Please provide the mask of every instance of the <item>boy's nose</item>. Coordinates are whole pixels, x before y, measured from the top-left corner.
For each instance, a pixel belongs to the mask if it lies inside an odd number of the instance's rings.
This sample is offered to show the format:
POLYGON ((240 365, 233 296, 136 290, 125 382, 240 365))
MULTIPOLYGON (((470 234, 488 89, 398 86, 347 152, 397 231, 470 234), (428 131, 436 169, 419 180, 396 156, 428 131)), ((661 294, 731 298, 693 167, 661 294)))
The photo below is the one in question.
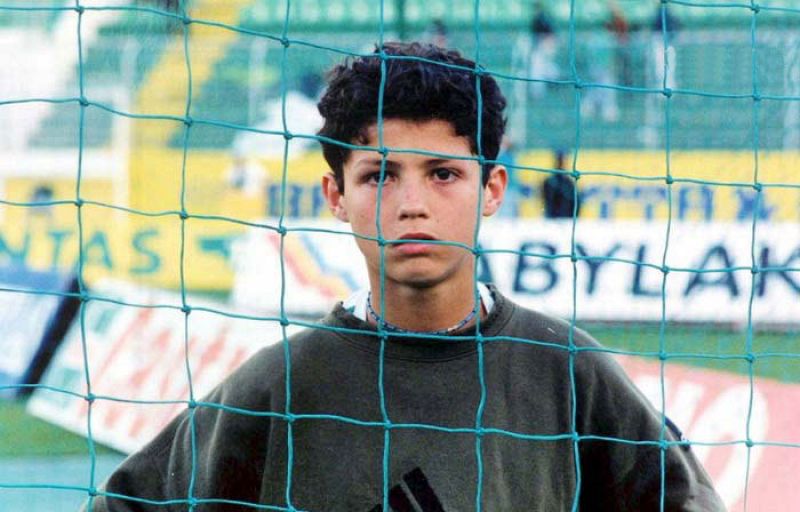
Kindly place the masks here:
POLYGON ((427 201, 427 196, 424 184, 409 180, 401 186, 400 203, 398 210, 399 218, 413 218, 423 216, 427 216, 429 212, 427 201))

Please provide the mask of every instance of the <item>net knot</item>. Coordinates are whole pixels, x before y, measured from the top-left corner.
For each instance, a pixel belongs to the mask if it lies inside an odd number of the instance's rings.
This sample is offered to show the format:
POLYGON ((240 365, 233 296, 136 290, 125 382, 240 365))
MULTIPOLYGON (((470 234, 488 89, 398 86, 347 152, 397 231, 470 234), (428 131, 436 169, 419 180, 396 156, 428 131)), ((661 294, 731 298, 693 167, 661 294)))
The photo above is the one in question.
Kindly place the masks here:
POLYGON ((287 317, 283 316, 281 316, 279 320, 280 325, 284 327, 286 327, 290 325, 290 322, 287 317))
POLYGON ((584 87, 584 83, 579 79, 581 78, 576 78, 573 84, 575 89, 581 89, 584 87))
POLYGON ((87 489, 87 491, 88 495, 91 497, 96 497, 98 494, 97 488, 93 486, 87 489))
POLYGON ((189 216, 188 212, 184 209, 182 209, 179 213, 178 211, 178 215, 181 220, 186 220, 190 217, 189 216))
POLYGON ((296 415, 290 412, 285 415, 285 417, 287 422, 290 423, 290 424, 295 422, 297 418, 296 415))
POLYGON ((662 265, 660 270, 661 270, 662 273, 666 275, 667 274, 671 271, 670 270, 669 266, 665 265, 662 265))
POLYGON ((191 399, 187 402, 187 406, 189 409, 193 409, 197 408, 198 405, 196 401, 197 400, 191 399))
POLYGON ((187 115, 182 120, 185 126, 190 127, 193 125, 194 121, 192 117, 188 115, 187 115))
POLYGON ((748 352, 745 357, 746 361, 750 364, 754 363, 756 359, 756 357, 752 352, 748 352))
POLYGON ((285 226, 281 225, 277 227, 277 233, 281 236, 286 236, 288 232, 287 228, 285 226))
POLYGON ((669 358, 668 357, 667 353, 662 350, 662 351, 659 352, 658 357, 660 361, 665 361, 669 358))
POLYGON ((79 300, 83 303, 85 303, 89 301, 90 300, 90 296, 85 292, 81 292, 81 293, 79 296, 79 300))
POLYGON ((76 5, 73 9, 79 16, 84 14, 85 10, 85 7, 81 5, 76 5))
POLYGON ((191 17, 185 14, 184 14, 181 19, 181 22, 186 26, 190 25, 193 21, 191 17))
POLYGON ((90 104, 88 100, 85 96, 80 96, 80 99, 79 97, 78 101, 81 107, 86 107, 90 104))
POLYGON ((477 257, 479 257, 483 255, 484 253, 483 247, 477 246, 472 249, 473 256, 474 255, 477 257))
POLYGON ((672 185, 674 183, 674 179, 672 175, 667 175, 665 179, 665 183, 668 185, 672 185))
POLYGON ((570 260, 572 263, 576 263, 578 261, 578 257, 576 253, 573 251, 570 255, 570 260))
POLYGON ((188 504, 191 510, 197 507, 198 503, 198 502, 197 498, 193 497, 190 497, 188 500, 188 504))
POLYGON ((759 93, 755 92, 752 96, 754 102, 760 102, 762 98, 762 97, 759 93))
POLYGON ((748 437, 745 441, 745 445, 749 448, 752 448, 754 445, 755 444, 753 440, 749 438, 748 437))
POLYGON ((185 304, 181 307, 181 310, 184 314, 189 315, 192 311, 191 305, 185 304))
POLYGON ((577 170, 573 170, 570 174, 571 177, 576 181, 580 179, 581 175, 581 173, 577 170))
POLYGON ((281 44, 284 48, 288 48, 291 44, 291 42, 286 36, 280 38, 280 42, 281 44))
POLYGON ((283 138, 287 141, 291 140, 294 136, 291 132, 288 131, 284 131, 283 134, 283 138))
POLYGON ((662 439, 659 443, 659 448, 660 446, 661 451, 667 451, 669 447, 669 442, 665 440, 662 439))
POLYGON ((754 3, 750 6, 750 8, 754 14, 758 14, 760 12, 761 8, 762 7, 758 4, 754 3))
POLYGON ((82 208, 83 207, 85 203, 83 199, 79 198, 78 198, 74 201, 74 205, 78 208, 82 208))
POLYGON ((477 64, 473 71, 474 74, 479 77, 484 75, 488 73, 487 72, 486 69, 482 66, 483 65, 477 64))
POLYGON ((94 403, 96 399, 96 395, 95 394, 90 392, 84 397, 87 403, 88 402, 90 404, 94 403))
POLYGON ((668 98, 672 97, 673 93, 673 91, 671 88, 667 87, 666 87, 662 90, 662 94, 666 97, 668 98))
POLYGON ((755 275, 759 273, 760 272, 760 268, 756 265, 755 264, 752 268, 751 266, 751 274, 755 275))
POLYGON ((475 429, 475 433, 476 437, 482 438, 485 434, 486 433, 484 428, 482 427, 478 427, 475 429))
POLYGON ((753 188, 755 191, 760 192, 763 190, 763 185, 760 183, 755 183, 754 185, 753 183, 753 188))

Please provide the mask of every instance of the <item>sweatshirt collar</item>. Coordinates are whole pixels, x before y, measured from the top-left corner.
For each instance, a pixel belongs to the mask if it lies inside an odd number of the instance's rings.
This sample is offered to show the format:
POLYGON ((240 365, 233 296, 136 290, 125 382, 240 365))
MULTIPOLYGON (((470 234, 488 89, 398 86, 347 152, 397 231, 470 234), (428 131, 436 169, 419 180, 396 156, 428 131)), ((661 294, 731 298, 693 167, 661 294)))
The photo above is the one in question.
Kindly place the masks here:
MULTIPOLYGON (((415 334, 404 334, 384 332, 385 339, 384 356, 388 358, 411 360, 445 360, 458 358, 473 353, 477 350, 476 325, 448 336, 435 337, 415 334)), ((376 326, 356 317, 339 302, 323 321, 323 325, 332 330, 343 340, 359 349, 378 354, 381 349, 381 336, 376 326)), ((495 336, 510 318, 514 305, 507 299, 492 285, 488 285, 495 302, 488 316, 479 322, 481 337, 495 336)))

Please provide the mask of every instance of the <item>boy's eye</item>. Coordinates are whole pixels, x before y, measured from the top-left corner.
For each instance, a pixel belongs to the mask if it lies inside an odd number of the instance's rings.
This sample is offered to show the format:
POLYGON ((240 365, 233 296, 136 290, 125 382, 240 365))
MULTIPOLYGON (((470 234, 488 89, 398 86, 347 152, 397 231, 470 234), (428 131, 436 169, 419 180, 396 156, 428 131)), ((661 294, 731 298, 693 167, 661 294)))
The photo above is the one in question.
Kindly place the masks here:
MULTIPOLYGON (((373 184, 379 184, 381 181, 381 175, 380 171, 376 171, 368 174, 364 177, 365 182, 373 184)), ((384 182, 390 179, 391 176, 389 172, 384 172, 383 179, 384 182)))
POLYGON ((438 168, 433 170, 433 174, 436 179, 440 181, 450 181, 458 175, 452 170, 447 168, 438 168))

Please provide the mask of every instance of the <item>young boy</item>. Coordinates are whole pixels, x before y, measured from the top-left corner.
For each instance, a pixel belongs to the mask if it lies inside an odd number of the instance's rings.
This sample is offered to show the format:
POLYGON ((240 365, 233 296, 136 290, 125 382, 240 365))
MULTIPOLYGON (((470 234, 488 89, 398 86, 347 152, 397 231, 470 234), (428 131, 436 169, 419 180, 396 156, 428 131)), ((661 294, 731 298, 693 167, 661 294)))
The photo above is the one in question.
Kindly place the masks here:
POLYGON ((507 179, 506 169, 494 164, 503 134, 505 101, 495 81, 457 53, 428 45, 395 43, 382 46, 374 56, 355 58, 335 68, 319 108, 324 118, 323 153, 333 172, 323 177, 323 192, 335 217, 351 224, 368 269, 370 288, 341 303, 319 324, 282 343, 262 350, 201 401, 177 418, 143 450, 127 459, 93 500, 93 510, 192 510, 419 511, 587 511, 724 510, 707 477, 677 431, 655 411, 591 337, 564 322, 514 305, 493 287, 476 282, 474 242, 479 217, 492 215, 501 204, 507 179))

